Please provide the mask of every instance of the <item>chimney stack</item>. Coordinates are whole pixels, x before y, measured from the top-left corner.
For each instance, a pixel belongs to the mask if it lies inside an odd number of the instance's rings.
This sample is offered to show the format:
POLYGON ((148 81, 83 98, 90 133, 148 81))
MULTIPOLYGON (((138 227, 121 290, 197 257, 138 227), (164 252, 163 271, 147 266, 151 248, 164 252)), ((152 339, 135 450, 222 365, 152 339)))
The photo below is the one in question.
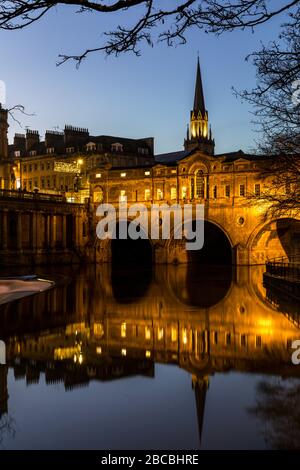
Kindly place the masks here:
POLYGON ((27 129, 26 134, 26 150, 27 152, 33 149, 34 146, 40 142, 39 132, 37 130, 33 130, 27 129))

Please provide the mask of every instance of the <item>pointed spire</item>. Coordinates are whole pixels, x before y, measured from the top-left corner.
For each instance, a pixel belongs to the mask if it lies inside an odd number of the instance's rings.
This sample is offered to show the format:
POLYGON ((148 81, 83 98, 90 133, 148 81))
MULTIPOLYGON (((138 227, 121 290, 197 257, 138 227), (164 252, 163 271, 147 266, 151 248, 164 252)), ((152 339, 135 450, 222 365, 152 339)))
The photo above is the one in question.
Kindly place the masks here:
POLYGON ((198 55, 197 65, 196 82, 195 86, 194 107, 193 109, 196 115, 197 115, 200 110, 201 112, 204 117, 205 111, 205 106, 203 89, 202 82, 200 67, 199 57, 198 55))

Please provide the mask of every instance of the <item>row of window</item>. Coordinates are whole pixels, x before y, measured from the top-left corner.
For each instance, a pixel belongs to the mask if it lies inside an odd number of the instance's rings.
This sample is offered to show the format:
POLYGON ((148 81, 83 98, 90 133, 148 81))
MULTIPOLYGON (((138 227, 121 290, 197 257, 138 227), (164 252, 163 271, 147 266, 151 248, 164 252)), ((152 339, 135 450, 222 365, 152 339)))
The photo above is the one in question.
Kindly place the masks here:
MULTIPOLYGON (((100 151, 104 149, 103 148, 102 144, 87 143, 86 147, 86 151, 90 152, 94 152, 98 150, 100 151)), ((122 152, 124 151, 124 147, 122 144, 118 143, 113 143, 111 146, 111 151, 114 152, 122 152)), ((139 147, 138 149, 138 153, 144 155, 148 155, 149 153, 149 148, 139 147)), ((53 147, 50 147, 46 148, 46 153, 49 154, 54 154, 55 152, 55 148, 53 147)), ((73 147, 66 147, 66 152, 67 154, 71 154, 75 152, 75 148, 73 147)), ((34 156, 38 155, 36 150, 32 150, 28 152, 30 156, 34 156)), ((18 150, 16 150, 13 155, 17 158, 21 156, 21 152, 18 150)))
MULTIPOLYGON (((155 198, 158 200, 164 200, 164 195, 163 190, 160 188, 156 188, 155 198)), ((170 192, 170 200, 177 200, 177 187, 171 187, 170 192)), ((148 188, 144 190, 144 200, 147 201, 151 199, 151 190, 148 188)), ((204 188, 200 187, 202 188, 197 188, 196 194, 195 196, 199 198, 204 198, 204 188)), ((182 186, 181 189, 181 199, 187 199, 187 186, 182 186)), ((230 185, 225 185, 225 196, 230 198, 231 192, 230 185)), ((119 195, 122 202, 124 201, 126 196, 126 190, 121 190, 119 195)), ((213 197, 215 200, 218 196, 218 187, 214 185, 213 190, 213 197)), ((255 195, 258 196, 260 195, 260 185, 256 183, 255 188, 255 195)), ((244 185, 241 185, 240 190, 240 196, 245 196, 245 192, 244 185)))
MULTIPOLYGON (((171 341, 178 341, 178 332, 177 328, 172 327, 171 330, 171 341)), ((121 328, 120 332, 122 338, 126 338, 127 334, 127 325, 125 322, 121 324, 121 328)), ((157 327, 157 340, 163 340, 164 336, 164 327, 157 327)), ((247 346, 247 334, 240 334, 240 344, 243 348, 247 346)), ((225 344, 228 346, 232 344, 232 334, 228 331, 225 335, 225 344)), ((144 335, 146 340, 151 340, 151 329, 149 326, 145 326, 144 335)), ((262 338, 259 334, 255 338, 255 345, 258 349, 262 347, 262 338)), ((182 331, 182 340, 184 344, 187 344, 188 333, 186 327, 182 331)), ((213 342, 216 346, 219 342, 219 332, 213 332, 213 342)), ((134 334, 137 336, 139 331, 137 326, 134 334)))
POLYGON ((36 178, 34 179, 22 180, 22 187, 27 190, 31 191, 35 189, 54 189, 63 191, 67 191, 74 186, 74 181, 69 181, 73 178, 56 178, 56 175, 51 178, 47 178, 41 177, 40 179, 36 178))
POLYGON ((25 163, 23 166, 23 171, 24 173, 29 172, 41 170, 39 171, 52 170, 54 169, 54 163, 49 161, 45 163, 39 163, 41 164, 35 163, 26 165, 25 163))
MULTIPOLYGON (((229 347, 232 343, 232 335, 230 332, 226 332, 228 333, 225 333, 225 344, 229 347)), ((241 334, 240 337, 240 344, 243 348, 247 346, 247 335, 245 334, 241 334)), ((258 349, 262 347, 262 338, 260 335, 256 335, 258 336, 255 336, 255 345, 258 349)), ((219 336, 220 336, 218 332, 213 332, 213 344, 218 345, 220 341, 219 340, 219 336)))

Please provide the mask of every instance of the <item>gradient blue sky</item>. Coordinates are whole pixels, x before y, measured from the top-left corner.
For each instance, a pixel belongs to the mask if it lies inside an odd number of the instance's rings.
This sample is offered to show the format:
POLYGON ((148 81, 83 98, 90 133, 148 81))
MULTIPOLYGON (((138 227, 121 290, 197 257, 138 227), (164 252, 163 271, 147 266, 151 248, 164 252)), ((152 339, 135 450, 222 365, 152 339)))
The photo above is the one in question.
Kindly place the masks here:
POLYGON ((46 129, 63 128, 65 123, 89 128, 91 134, 105 134, 136 138, 154 135, 156 154, 181 149, 193 100, 197 51, 199 50, 207 109, 215 138, 217 153, 241 149, 246 150, 253 148, 256 135, 253 128, 249 106, 240 102, 232 93, 231 86, 241 89, 252 87, 255 83, 255 71, 251 63, 245 62, 245 56, 260 47, 260 41, 267 42, 275 38, 284 17, 278 18, 256 30, 254 34, 249 31, 229 33, 217 38, 195 30, 188 33, 188 45, 172 48, 162 45, 153 48, 143 47, 141 58, 131 54, 107 58, 101 54, 91 55, 77 71, 74 63, 68 63, 59 67, 55 65, 59 53, 79 53, 87 46, 94 46, 101 42, 101 31, 112 26, 114 20, 94 14, 74 14, 71 7, 63 7, 52 11, 41 21, 24 30, 9 32, 0 30, 0 79, 6 81, 7 93, 7 105, 24 104, 28 112, 34 112, 35 116, 21 117, 23 129, 11 121, 10 140, 15 132, 24 132, 25 125, 38 130, 43 135, 46 129))

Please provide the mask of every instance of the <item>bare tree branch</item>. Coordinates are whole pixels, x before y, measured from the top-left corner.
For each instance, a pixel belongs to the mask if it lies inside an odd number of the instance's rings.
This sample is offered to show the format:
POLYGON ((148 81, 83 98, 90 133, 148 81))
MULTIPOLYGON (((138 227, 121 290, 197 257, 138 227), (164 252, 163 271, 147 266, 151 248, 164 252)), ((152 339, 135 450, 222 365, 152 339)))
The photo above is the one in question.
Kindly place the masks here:
POLYGON ((116 55, 130 51, 137 55, 140 55, 140 45, 144 42, 151 46, 156 42, 163 41, 170 45, 185 43, 188 30, 192 28, 197 28, 209 33, 219 34, 236 29, 252 28, 265 23, 276 16, 291 11, 298 5, 300 0, 287 0, 280 2, 271 2, 267 0, 174 0, 168 9, 160 0, 98 0, 94 1, 84 0, 64 0, 60 1, 46 0, 0 0, 0 29, 11 30, 23 29, 44 17, 52 8, 59 6, 73 6, 72 12, 83 13, 92 12, 96 14, 109 15, 122 11, 125 23, 118 25, 114 31, 104 31, 104 35, 107 39, 103 44, 83 50, 81 53, 72 55, 61 54, 57 64, 59 65, 71 59, 76 61, 78 66, 89 54, 96 52, 104 52, 108 55, 116 55), (136 19, 129 27, 127 24, 131 9, 136 15, 136 19))

